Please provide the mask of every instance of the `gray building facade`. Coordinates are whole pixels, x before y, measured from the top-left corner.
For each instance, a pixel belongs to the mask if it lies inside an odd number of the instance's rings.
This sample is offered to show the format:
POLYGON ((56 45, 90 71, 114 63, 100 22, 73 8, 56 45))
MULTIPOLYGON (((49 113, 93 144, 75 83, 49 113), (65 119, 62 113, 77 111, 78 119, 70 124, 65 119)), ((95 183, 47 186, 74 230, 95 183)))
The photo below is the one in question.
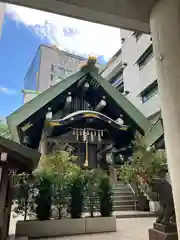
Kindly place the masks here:
POLYGON ((75 55, 60 50, 55 46, 51 46, 41 45, 37 51, 28 71, 25 77, 24 84, 24 91, 23 89, 24 97, 24 103, 30 100, 39 94, 63 79, 77 72, 81 64, 85 59, 75 55))
POLYGON ((148 118, 153 122, 156 122, 160 115, 160 101, 157 80, 155 61, 153 54, 152 40, 150 35, 138 32, 134 32, 126 30, 121 30, 121 38, 122 44, 121 48, 113 57, 101 73, 102 77, 106 79, 115 87, 128 98, 128 100, 132 103, 148 118))

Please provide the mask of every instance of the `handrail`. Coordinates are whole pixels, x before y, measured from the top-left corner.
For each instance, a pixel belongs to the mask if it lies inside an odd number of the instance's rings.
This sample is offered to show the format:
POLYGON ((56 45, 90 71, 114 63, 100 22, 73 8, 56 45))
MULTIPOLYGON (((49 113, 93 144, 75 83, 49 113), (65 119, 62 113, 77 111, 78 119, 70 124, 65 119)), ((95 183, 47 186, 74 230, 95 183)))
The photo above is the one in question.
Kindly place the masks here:
POLYGON ((134 196, 134 204, 135 212, 137 209, 136 198, 136 194, 134 190, 130 184, 126 181, 126 182, 134 196))

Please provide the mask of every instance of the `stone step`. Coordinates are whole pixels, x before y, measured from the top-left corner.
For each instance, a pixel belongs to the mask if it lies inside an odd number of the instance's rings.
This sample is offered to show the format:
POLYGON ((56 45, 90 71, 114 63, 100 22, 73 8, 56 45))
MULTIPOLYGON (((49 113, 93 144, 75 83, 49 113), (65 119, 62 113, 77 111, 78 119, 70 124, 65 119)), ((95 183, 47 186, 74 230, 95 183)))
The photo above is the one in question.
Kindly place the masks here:
MULTIPOLYGON (((134 205, 135 203, 135 201, 133 200, 123 200, 125 201, 122 200, 120 201, 113 201, 113 205, 115 206, 128 205, 134 205)), ((137 202, 137 201, 136 200, 136 202, 137 202)))
POLYGON ((113 211, 129 211, 127 210, 131 211, 135 209, 134 205, 122 205, 118 206, 113 206, 113 211))
POLYGON ((119 189, 120 188, 115 188, 111 190, 113 191, 111 192, 132 192, 131 189, 127 188, 123 188, 119 189))
POLYGON ((129 211, 114 211, 113 213, 114 217, 115 215, 117 219, 121 219, 124 218, 122 219, 131 218, 151 218, 151 217, 153 218, 157 217, 157 213, 146 212, 131 210, 127 210, 129 211))
POLYGON ((130 200, 134 199, 134 196, 130 194, 125 194, 127 195, 113 195, 112 197, 113 201, 120 201, 123 200, 121 201, 126 200, 130 200))
POLYGON ((113 188, 130 188, 129 185, 119 184, 117 184, 112 187, 113 188))
POLYGON ((132 192, 130 189, 126 188, 115 188, 111 190, 113 191, 111 192, 132 192))
POLYGON ((112 195, 115 196, 134 196, 132 192, 126 191, 122 192, 112 192, 112 195))

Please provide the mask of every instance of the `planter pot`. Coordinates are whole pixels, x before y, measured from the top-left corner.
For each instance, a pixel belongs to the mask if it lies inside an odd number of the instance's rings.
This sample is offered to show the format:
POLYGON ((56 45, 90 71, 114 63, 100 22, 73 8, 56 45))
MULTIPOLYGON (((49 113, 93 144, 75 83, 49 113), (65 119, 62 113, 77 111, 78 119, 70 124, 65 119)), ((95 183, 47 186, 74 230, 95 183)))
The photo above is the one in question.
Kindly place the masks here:
POLYGON ((96 217, 92 218, 70 219, 51 220, 43 221, 32 220, 26 221, 18 221, 16 225, 16 237, 23 237, 25 236, 29 238, 45 238, 63 236, 72 235, 76 235, 90 233, 112 232, 116 232, 116 217, 114 216, 112 217, 96 217))
POLYGON ((85 232, 85 218, 80 218, 82 219, 67 219, 53 220, 39 221, 35 220, 29 221, 18 221, 16 225, 16 237, 27 236, 28 238, 55 237, 60 236, 73 235, 84 234, 85 232))
POLYGON ((149 202, 145 196, 138 196, 137 199, 137 210, 142 211, 149 211, 149 202))
POLYGON ((149 201, 149 205, 150 211, 151 212, 157 213, 159 211, 160 207, 160 203, 157 201, 149 201))
POLYGON ((86 218, 86 227, 85 232, 88 233, 94 233, 111 232, 116 232, 116 217, 114 216, 110 217, 98 217, 90 218, 86 218))

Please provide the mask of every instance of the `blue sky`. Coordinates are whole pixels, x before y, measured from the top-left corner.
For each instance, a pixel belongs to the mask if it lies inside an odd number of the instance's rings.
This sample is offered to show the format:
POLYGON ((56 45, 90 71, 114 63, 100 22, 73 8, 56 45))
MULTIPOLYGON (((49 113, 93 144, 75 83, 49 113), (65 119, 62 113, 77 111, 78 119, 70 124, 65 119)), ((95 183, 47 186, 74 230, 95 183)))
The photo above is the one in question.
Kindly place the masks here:
POLYGON ((120 36, 119 29, 81 21, 79 20, 42 12, 40 11, 9 5, 6 12, 4 22, 2 35, 0 43, 0 100, 1 104, 0 113, 0 118, 4 118, 23 104, 23 97, 21 91, 23 89, 24 77, 37 49, 41 43, 46 44, 56 44, 60 49, 74 53, 78 55, 87 56, 91 54, 104 57, 106 61, 117 51, 120 46, 120 36), (109 49, 109 41, 114 41, 112 49, 109 49), (68 36, 68 28, 73 29, 71 36, 68 36))
MULTIPOLYGON (((22 23, 17 25, 15 21, 10 19, 6 14, 3 28, 3 32, 0 44, 0 56, 2 56, 0 59, 0 87, 3 89, 0 92, 0 100, 1 104, 0 113, 0 117, 4 117, 22 105, 23 101, 21 91, 23 88, 23 80, 29 66, 39 45, 41 44, 42 40, 30 30, 26 28, 22 23)), ((48 43, 49 41, 44 39, 43 43, 48 43)))

